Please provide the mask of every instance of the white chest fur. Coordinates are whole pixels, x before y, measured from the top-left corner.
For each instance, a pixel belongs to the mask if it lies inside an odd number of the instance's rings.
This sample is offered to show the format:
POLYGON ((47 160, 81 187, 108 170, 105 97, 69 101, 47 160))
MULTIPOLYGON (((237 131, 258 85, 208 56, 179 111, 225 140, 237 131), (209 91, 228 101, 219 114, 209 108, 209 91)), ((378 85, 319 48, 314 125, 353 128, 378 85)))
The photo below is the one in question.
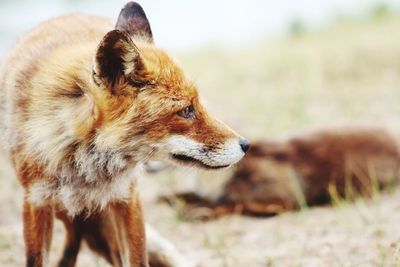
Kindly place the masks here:
POLYGON ((32 184, 29 188, 29 197, 31 202, 38 206, 42 206, 48 203, 58 204, 65 208, 71 216, 84 212, 90 212, 103 209, 111 202, 118 201, 126 201, 131 198, 132 190, 132 184, 136 182, 137 168, 133 167, 108 180, 104 180, 89 182, 82 182, 82 179, 71 179, 67 182, 61 182, 55 179, 51 182, 43 180, 40 180, 32 184))

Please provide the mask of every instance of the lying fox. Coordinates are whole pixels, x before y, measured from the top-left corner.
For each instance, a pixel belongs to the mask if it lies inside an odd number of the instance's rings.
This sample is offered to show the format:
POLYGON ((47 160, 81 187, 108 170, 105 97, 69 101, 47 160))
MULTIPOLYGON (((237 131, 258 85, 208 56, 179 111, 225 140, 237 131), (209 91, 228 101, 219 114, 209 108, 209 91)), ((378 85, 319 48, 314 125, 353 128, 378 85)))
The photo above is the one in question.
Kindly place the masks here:
POLYGON ((224 168, 240 161, 250 144, 225 125, 209 115, 199 101, 196 87, 169 55, 155 46, 150 25, 142 8, 137 3, 129 2, 122 10, 115 26, 109 19, 78 14, 64 16, 50 20, 33 29, 20 39, 5 62, 0 73, 0 128, 3 145, 14 167, 17 176, 24 189, 23 219, 27 266, 38 267, 46 265, 51 241, 53 220, 56 215, 66 223, 69 241, 75 245, 66 248, 59 266, 74 266, 77 250, 82 238, 90 239, 91 233, 95 233, 97 242, 93 246, 114 266, 148 266, 142 210, 134 176, 137 166, 151 159, 163 159, 178 164, 210 169, 224 168), (112 232, 102 231, 101 226, 107 226, 112 232), (90 228, 93 223, 101 229, 90 228))
POLYGON ((235 212, 258 216, 272 215, 285 211, 297 209, 301 205, 316 205, 329 203, 331 199, 346 197, 350 199, 360 196, 371 196, 374 191, 399 181, 400 175, 400 152, 396 140, 384 129, 364 127, 366 128, 341 128, 321 130, 293 137, 283 141, 262 141, 254 142, 251 148, 230 177, 216 200, 207 199, 193 193, 182 194, 177 196, 188 203, 190 211, 188 216, 206 219, 212 217, 235 212), (204 207, 209 207, 208 212, 204 213, 204 207))

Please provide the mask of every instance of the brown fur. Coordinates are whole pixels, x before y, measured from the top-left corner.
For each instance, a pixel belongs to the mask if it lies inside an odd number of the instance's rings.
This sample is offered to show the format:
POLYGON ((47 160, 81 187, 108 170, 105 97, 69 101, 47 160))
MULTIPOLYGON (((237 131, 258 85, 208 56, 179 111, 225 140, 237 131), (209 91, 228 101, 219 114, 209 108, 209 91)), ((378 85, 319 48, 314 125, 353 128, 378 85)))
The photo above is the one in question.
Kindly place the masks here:
MULTIPOLYGON (((29 32, 18 41, 0 70, 0 133, 3 148, 10 157, 18 177, 25 190, 24 215, 24 228, 27 259, 27 266, 45 266, 51 238, 51 230, 54 213, 64 220, 69 231, 68 242, 78 244, 82 237, 116 266, 147 266, 147 260, 142 215, 133 174, 135 166, 153 157, 172 157, 174 153, 166 149, 170 136, 183 136, 204 147, 199 153, 213 152, 216 158, 226 165, 226 156, 219 157, 226 143, 233 138, 239 148, 239 136, 227 127, 210 116, 200 104, 196 87, 169 55, 154 45, 150 27, 142 8, 137 3, 128 3, 122 11, 117 22, 117 29, 113 29, 113 23, 107 19, 79 14, 63 16, 43 23, 29 32), (104 233, 102 229, 87 230, 94 221, 110 227, 115 235, 104 236, 108 243, 102 245, 102 236, 94 237, 98 233, 104 233), (182 118, 176 114, 190 105, 197 111, 193 119, 182 118)), ((75 249, 70 253, 67 248, 60 266, 73 266, 76 258, 75 249)), ((228 163, 232 164, 242 156, 238 152, 228 163)), ((199 163, 193 157, 181 164, 199 163)), ((202 167, 216 168, 206 164, 202 167)))
POLYGON ((231 213, 240 213, 260 216, 271 215, 299 208, 299 191, 304 197, 307 205, 318 205, 328 203, 334 197, 352 199, 359 196, 371 196, 374 191, 399 181, 400 169, 400 154, 396 140, 386 130, 374 128, 339 128, 319 131, 308 134, 297 136, 284 141, 262 141, 254 142, 245 158, 239 163, 234 172, 225 185, 218 199, 214 201, 199 196, 194 193, 185 193, 177 196, 189 205, 188 217, 209 218, 231 213))

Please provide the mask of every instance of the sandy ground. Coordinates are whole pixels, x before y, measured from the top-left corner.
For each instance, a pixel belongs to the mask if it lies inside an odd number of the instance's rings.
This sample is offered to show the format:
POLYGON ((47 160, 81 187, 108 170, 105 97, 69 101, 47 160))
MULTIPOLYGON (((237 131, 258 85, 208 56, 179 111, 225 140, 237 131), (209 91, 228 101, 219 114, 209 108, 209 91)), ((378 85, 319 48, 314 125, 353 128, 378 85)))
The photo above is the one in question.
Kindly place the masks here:
MULTIPOLYGON (((186 222, 181 220, 177 211, 164 204, 157 203, 157 196, 174 190, 193 189, 193 184, 184 186, 177 180, 185 179, 181 173, 176 179, 144 176, 140 181, 146 220, 165 237, 171 240, 186 257, 208 267, 287 266, 400 266, 400 233, 398 225, 400 218, 400 189, 383 193, 370 200, 360 200, 355 203, 344 203, 334 207, 312 208, 293 213, 287 213, 273 218, 253 218, 234 215, 207 222, 186 222), (165 188, 166 183, 170 183, 173 187, 165 188)), ((2 191, 0 208, 1 212, 0 223, 0 266, 24 266, 22 227, 20 216, 22 191, 13 176, 7 168, 1 168, 2 177, 0 184, 2 191)), ((92 254, 85 247, 78 257, 78 266, 108 266, 105 262, 92 254)), ((63 242, 63 226, 56 222, 51 260, 54 264, 60 254, 63 242)))

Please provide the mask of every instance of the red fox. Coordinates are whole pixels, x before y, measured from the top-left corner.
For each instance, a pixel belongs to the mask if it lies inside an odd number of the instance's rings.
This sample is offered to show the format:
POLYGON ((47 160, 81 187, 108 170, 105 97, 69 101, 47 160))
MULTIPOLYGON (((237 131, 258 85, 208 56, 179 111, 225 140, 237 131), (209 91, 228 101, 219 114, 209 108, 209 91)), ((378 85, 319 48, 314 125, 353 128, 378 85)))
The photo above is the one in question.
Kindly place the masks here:
MULTIPOLYGON (((196 86, 168 54, 155 46, 150 25, 142 8, 136 3, 130 2, 122 9, 115 26, 109 19, 78 14, 59 17, 43 23, 29 32, 20 39, 5 62, 0 73, 0 128, 3 146, 13 165, 17 176, 24 189, 23 219, 27 266, 38 267, 46 265, 51 241, 53 220, 56 215, 66 223, 69 241, 75 244, 78 249, 82 238, 86 236, 90 245, 90 233, 95 233, 98 242, 91 245, 96 251, 100 251, 113 266, 148 266, 142 210, 134 176, 137 166, 151 159, 163 159, 177 164, 209 169, 223 168, 238 162, 249 148, 249 142, 222 123, 209 115, 199 101, 196 86), (103 233, 103 225, 112 232, 103 233), (69 224, 77 227, 72 231, 69 224), (101 228, 90 227, 94 224, 101 228)), ((68 245, 58 266, 74 266, 77 251, 72 251, 68 245)))
POLYGON ((345 128, 325 129, 306 134, 295 136, 283 141, 261 140, 253 143, 248 153, 238 165, 222 189, 221 193, 215 200, 207 199, 192 193, 179 194, 178 197, 186 201, 193 217, 206 219, 212 217, 235 212, 258 216, 273 215, 285 211, 297 209, 301 205, 315 205, 328 203, 332 199, 350 198, 372 195, 373 191, 388 185, 398 182, 400 177, 400 153, 397 142, 385 129, 365 127, 357 128, 345 128), (196 208, 204 212, 204 207, 210 208, 208 213, 196 214, 196 208))

